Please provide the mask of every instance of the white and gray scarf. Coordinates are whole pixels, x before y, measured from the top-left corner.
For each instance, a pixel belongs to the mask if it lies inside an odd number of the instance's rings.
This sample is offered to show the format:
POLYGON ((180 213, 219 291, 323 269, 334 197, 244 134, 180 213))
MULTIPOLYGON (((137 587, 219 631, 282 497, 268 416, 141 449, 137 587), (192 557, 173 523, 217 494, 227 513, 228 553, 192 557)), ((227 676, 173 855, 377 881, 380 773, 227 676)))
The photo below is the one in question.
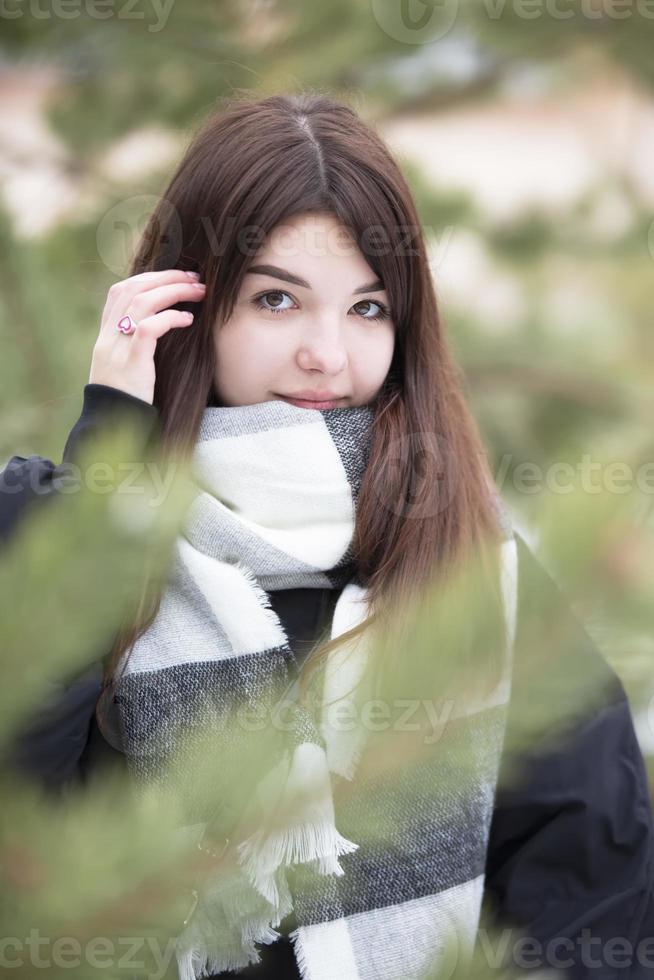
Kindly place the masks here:
POLYGON ((175 772, 175 789, 188 796, 188 831, 202 839, 214 818, 201 790, 203 781, 213 807, 218 794, 230 814, 230 787, 221 785, 220 759, 238 759, 241 738, 251 749, 259 737, 267 772, 243 771, 240 804, 220 825, 224 866, 199 889, 195 910, 176 939, 179 980, 196 980, 261 961, 256 944, 276 941, 280 922, 291 912, 296 926, 291 935, 302 980, 386 980, 419 978, 454 941, 459 952, 471 951, 478 925, 484 878, 483 868, 504 731, 516 611, 516 550, 510 528, 502 548, 507 654, 502 678, 487 701, 448 715, 475 756, 474 776, 454 791, 450 759, 440 758, 439 743, 405 784, 401 772, 355 794, 335 791, 354 780, 366 739, 365 726, 339 723, 334 702, 354 704, 355 691, 362 691, 368 655, 365 634, 328 655, 315 711, 298 705, 294 684, 297 662, 267 593, 281 588, 340 588, 328 636, 335 638, 366 618, 366 590, 356 578, 352 544, 358 492, 369 454, 374 416, 369 407, 306 410, 278 400, 237 407, 206 407, 192 461, 200 490, 186 514, 157 617, 127 653, 116 687, 123 750, 137 779, 147 782, 175 772), (254 737, 235 721, 234 704, 270 717, 281 696, 287 700, 286 722, 254 737), (188 755, 176 755, 179 735, 211 730, 216 741, 205 743, 216 765, 206 786, 207 758, 195 770, 188 755), (422 801, 415 796, 416 776, 426 792, 422 801), (447 791, 439 795, 437 784, 447 776, 447 791), (275 813, 293 814, 280 825, 275 813))

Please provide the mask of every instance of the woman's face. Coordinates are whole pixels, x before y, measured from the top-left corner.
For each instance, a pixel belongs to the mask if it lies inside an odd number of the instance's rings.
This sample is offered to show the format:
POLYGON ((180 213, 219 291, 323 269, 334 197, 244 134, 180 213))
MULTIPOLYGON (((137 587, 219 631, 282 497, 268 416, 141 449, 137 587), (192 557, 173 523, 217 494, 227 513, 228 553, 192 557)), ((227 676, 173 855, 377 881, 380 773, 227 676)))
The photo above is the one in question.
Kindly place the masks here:
POLYGON ((394 351, 395 329, 390 313, 388 295, 346 230, 333 215, 321 214, 297 215, 276 227, 248 266, 232 316, 222 325, 217 324, 213 333, 217 360, 215 383, 219 403, 226 406, 238 406, 293 396, 319 400, 321 396, 335 398, 337 407, 362 406, 374 400, 387 375, 394 351))

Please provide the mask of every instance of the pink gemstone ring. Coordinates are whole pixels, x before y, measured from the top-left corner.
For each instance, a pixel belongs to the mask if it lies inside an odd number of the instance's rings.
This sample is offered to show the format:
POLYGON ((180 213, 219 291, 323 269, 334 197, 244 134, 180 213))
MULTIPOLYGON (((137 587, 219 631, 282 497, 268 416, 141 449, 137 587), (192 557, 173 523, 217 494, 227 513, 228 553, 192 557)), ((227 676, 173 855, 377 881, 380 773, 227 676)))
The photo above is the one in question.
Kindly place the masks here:
POLYGON ((130 315, 125 315, 117 322, 116 329, 117 329, 125 334, 133 334, 136 328, 136 322, 132 319, 130 315))

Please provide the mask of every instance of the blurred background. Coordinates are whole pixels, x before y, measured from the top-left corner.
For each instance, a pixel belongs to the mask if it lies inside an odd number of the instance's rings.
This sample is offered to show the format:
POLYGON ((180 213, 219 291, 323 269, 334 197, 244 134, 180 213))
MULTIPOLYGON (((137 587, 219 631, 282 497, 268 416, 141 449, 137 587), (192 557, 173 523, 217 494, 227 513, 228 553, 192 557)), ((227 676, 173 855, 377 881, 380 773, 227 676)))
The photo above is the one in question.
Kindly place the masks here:
POLYGON ((646 0, 335 0, 317 5, 298 0, 150 0, 99 2, 92 0, 7 0, 0 14, 0 174, 1 304, 0 460, 37 453, 59 461, 67 433, 78 416, 108 287, 127 274, 129 260, 150 211, 193 133, 220 98, 244 89, 260 95, 319 88, 353 105, 386 138, 414 190, 429 246, 442 317, 465 377, 470 403, 486 442, 495 478, 515 520, 623 679, 632 700, 638 733, 654 786, 654 689, 651 631, 653 448, 654 76, 654 5, 646 0), (617 529, 594 550, 599 500, 617 529))

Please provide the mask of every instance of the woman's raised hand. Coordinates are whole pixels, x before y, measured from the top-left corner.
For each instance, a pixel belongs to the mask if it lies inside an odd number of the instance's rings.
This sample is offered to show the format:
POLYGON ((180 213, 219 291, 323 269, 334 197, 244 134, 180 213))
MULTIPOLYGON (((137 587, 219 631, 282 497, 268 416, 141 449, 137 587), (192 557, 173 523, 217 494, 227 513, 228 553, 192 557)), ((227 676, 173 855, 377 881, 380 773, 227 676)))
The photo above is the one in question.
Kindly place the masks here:
POLYGON ((89 381, 117 388, 153 404, 155 377, 154 355, 157 339, 172 328, 191 326, 194 314, 168 308, 179 302, 200 302, 204 299, 206 288, 199 280, 197 274, 175 269, 161 271, 145 272, 113 284, 109 289, 98 337, 94 346, 89 381), (137 326, 133 333, 124 333, 117 329, 118 322, 128 314, 137 326))

